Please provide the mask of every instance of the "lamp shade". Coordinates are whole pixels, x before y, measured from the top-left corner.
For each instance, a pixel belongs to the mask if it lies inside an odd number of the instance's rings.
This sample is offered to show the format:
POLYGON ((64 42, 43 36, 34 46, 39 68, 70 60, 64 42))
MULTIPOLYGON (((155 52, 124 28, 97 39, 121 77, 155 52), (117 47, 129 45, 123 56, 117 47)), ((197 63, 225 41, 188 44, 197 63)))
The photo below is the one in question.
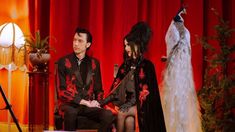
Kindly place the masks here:
POLYGON ((23 32, 21 30, 18 26, 17 24, 13 23, 6 23, 0 26, 0 46, 4 47, 8 47, 12 45, 14 45, 18 48, 22 47, 25 44, 23 32))
POLYGON ((6 23, 0 26, 0 69, 5 68, 12 71, 18 68, 20 68, 21 70, 22 66, 24 71, 25 69, 25 64, 26 60, 25 55, 25 50, 20 50, 21 47, 24 46, 25 43, 24 36, 21 30, 17 25, 18 24, 13 23, 9 22, 11 23, 6 23))

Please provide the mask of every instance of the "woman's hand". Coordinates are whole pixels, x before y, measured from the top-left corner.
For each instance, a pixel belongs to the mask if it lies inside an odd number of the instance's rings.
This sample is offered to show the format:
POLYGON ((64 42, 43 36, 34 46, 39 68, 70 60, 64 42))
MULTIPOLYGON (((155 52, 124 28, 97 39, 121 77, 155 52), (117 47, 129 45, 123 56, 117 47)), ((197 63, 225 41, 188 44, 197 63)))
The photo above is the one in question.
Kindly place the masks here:
POLYGON ((123 112, 127 112, 132 105, 128 103, 124 104, 119 107, 119 111, 123 112))

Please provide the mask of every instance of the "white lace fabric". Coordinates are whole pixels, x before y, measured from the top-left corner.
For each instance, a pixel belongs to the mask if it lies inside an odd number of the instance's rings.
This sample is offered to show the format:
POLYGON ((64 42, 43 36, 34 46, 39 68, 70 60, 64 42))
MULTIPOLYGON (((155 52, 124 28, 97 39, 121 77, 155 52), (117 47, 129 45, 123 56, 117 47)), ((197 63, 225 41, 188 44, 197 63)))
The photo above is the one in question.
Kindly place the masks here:
POLYGON ((176 22, 172 21, 170 25, 166 34, 165 40, 167 45, 167 62, 166 67, 164 72, 162 102, 166 127, 168 132, 202 132, 201 123, 201 115, 194 84, 192 68, 191 59, 190 33, 189 33, 188 29, 184 26, 183 22, 176 22))

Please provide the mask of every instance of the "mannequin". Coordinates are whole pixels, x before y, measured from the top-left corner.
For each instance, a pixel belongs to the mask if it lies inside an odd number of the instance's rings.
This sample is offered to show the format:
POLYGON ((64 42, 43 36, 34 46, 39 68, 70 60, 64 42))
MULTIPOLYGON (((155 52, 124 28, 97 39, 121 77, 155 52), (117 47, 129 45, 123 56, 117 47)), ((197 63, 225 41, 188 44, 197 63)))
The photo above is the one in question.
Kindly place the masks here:
POLYGON ((166 67, 164 72, 163 85, 163 107, 166 126, 167 131, 172 132, 202 132, 200 117, 201 118, 200 110, 195 89, 192 70, 191 55, 190 34, 188 30, 184 25, 184 20, 181 14, 186 14, 186 8, 181 8, 176 15, 170 25, 166 34, 165 38, 167 46, 167 50, 166 67))

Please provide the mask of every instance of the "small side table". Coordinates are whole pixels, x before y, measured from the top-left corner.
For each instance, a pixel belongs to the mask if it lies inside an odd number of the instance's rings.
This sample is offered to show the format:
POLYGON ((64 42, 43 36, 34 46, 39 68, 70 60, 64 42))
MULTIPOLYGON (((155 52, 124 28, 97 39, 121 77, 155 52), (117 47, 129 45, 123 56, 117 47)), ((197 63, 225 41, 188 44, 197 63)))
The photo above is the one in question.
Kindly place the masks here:
POLYGON ((29 132, 38 131, 48 130, 49 126, 49 119, 48 115, 49 111, 49 94, 48 96, 49 88, 49 73, 45 72, 28 72, 29 78, 29 132))

